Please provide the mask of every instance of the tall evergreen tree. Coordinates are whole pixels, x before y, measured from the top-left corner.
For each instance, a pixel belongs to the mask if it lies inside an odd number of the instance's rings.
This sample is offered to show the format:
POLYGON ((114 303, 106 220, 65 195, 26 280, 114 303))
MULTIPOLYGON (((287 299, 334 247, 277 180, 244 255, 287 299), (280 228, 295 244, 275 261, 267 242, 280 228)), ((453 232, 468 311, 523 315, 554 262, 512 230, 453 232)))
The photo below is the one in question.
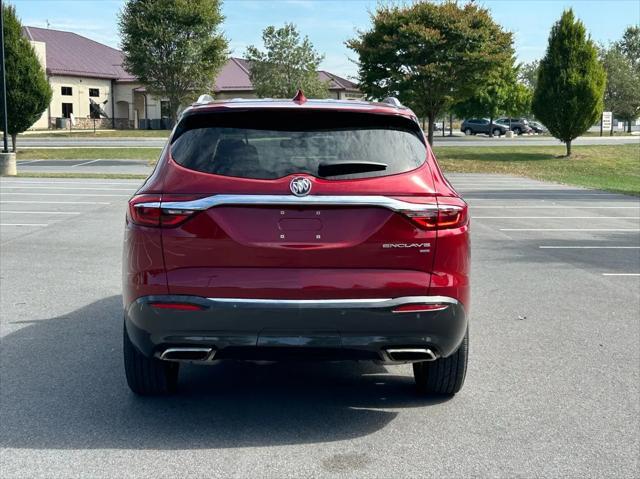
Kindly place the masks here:
POLYGON ((597 49, 592 40, 588 37, 583 23, 575 18, 573 12, 570 8, 564 12, 561 18, 552 28, 545 57, 540 62, 537 85, 534 94, 532 105, 533 113, 548 129, 552 135, 566 144, 566 156, 571 156, 571 142, 586 131, 596 122, 602 113, 605 84, 605 74, 603 66, 599 61, 597 49))
MULTIPOLYGON (((16 152, 16 144, 17 134, 26 130, 36 122, 47 108, 51 100, 52 92, 44 71, 32 46, 22 34, 22 27, 16 15, 14 6, 3 4, 4 22, 5 58, 7 101, 7 116, 8 124, 7 133, 12 136, 13 151, 16 152)), ((0 106, 2 101, 2 92, 0 87, 0 106)))
POLYGON ((219 29, 223 20, 219 0, 128 0, 120 14, 119 23, 125 68, 142 82, 152 94, 169 98, 171 118, 175 121, 179 108, 202 93, 211 91, 217 74, 227 58, 227 41, 219 29))

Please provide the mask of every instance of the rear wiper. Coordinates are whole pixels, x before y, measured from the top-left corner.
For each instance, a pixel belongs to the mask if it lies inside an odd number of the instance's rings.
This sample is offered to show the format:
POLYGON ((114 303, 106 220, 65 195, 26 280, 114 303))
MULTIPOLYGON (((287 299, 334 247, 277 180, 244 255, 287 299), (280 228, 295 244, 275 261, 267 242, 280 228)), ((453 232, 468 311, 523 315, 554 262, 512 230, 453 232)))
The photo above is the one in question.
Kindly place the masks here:
POLYGON ((318 167, 318 176, 323 177, 344 175, 367 172, 380 171, 387 169, 387 164, 377 162, 361 161, 344 161, 346 162, 330 163, 320 163, 318 167))

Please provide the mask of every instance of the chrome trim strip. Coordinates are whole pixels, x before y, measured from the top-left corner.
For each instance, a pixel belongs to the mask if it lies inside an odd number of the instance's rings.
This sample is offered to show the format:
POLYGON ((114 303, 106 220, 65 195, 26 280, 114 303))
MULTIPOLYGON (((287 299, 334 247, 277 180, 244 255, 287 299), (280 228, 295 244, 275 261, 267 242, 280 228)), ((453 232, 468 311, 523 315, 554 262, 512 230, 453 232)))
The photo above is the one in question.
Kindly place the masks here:
MULTIPOLYGON (((135 207, 160 207, 168 209, 187 210, 195 211, 208 209, 215 206, 234 205, 270 206, 274 205, 303 206, 366 206, 381 207, 396 211, 413 211, 438 210, 438 204, 422 204, 408 202, 384 196, 368 195, 343 195, 335 196, 311 195, 300 197, 292 195, 237 195, 221 194, 188 201, 183 201, 159 202, 137 203, 135 207)), ((446 205, 446 208, 456 208, 456 206, 446 205)))
POLYGON ((215 355, 216 351, 211 348, 185 347, 178 347, 174 348, 169 348, 163 351, 161 355, 160 354, 160 359, 164 360, 183 361, 207 361, 212 360, 215 355), (168 355, 172 353, 176 353, 179 352, 201 352, 207 355, 202 359, 191 359, 187 360, 171 358, 167 358, 168 355))
POLYGON ((311 300, 273 299, 220 298, 206 298, 214 304, 227 305, 231 305, 235 308, 262 308, 266 307, 277 308, 297 308, 308 307, 321 309, 324 308, 381 308, 386 309, 395 307, 406 304, 434 304, 443 303, 456 305, 460 303, 455 298, 440 296, 409 296, 411 297, 388 298, 358 299, 333 299, 311 300))
MULTIPOLYGON (((437 355, 430 349, 426 348, 394 348, 390 349, 386 349, 385 351, 391 361, 408 361, 406 360, 393 358, 393 354, 399 353, 400 354, 404 353, 419 354, 424 354, 428 356, 428 357, 420 360, 427 361, 434 361, 437 359, 437 355)), ((415 361, 417 358, 409 360, 410 361, 415 361)))

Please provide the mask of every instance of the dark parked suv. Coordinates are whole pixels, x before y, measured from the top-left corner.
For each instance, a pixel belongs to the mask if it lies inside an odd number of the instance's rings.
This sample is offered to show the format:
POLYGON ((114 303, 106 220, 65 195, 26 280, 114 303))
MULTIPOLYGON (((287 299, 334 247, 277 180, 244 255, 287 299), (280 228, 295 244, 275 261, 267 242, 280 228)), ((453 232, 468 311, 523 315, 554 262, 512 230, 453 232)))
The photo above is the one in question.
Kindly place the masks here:
POLYGON ((236 100, 216 102, 204 97, 182 114, 151 176, 130 200, 125 229, 123 277, 125 371, 129 387, 137 394, 166 394, 176 389, 180 362, 209 363, 220 360, 370 360, 390 364, 412 363, 415 379, 420 392, 454 394, 464 385, 468 349, 469 263, 468 207, 443 176, 413 112, 394 101, 376 103, 306 99, 300 94, 293 100, 236 100))
POLYGON ((517 135, 525 134, 529 134, 534 132, 527 119, 523 118, 499 118, 496 122, 510 129, 517 135))
POLYGON ((467 119, 462 122, 460 130, 466 135, 485 134, 493 136, 499 136, 503 135, 508 131, 508 127, 497 123, 494 121, 492 125, 489 119, 467 119))

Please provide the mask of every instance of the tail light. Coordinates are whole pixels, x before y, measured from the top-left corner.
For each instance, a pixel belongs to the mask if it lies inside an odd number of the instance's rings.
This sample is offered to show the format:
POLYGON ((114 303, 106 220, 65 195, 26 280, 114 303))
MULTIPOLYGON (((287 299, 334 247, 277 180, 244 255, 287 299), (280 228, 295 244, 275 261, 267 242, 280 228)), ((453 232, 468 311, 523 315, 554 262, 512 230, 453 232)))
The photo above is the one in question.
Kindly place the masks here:
POLYGON ((419 211, 412 210, 402 212, 405 216, 422 229, 433 230, 459 228, 465 226, 468 222, 468 210, 466 205, 461 201, 459 202, 463 204, 439 204, 436 208, 419 211))
POLYGON ((174 227, 184 222, 196 212, 192 210, 179 210, 166 208, 162 208, 161 195, 149 195, 145 194, 134 196, 129 202, 128 220, 135 224, 151 227, 174 227))

